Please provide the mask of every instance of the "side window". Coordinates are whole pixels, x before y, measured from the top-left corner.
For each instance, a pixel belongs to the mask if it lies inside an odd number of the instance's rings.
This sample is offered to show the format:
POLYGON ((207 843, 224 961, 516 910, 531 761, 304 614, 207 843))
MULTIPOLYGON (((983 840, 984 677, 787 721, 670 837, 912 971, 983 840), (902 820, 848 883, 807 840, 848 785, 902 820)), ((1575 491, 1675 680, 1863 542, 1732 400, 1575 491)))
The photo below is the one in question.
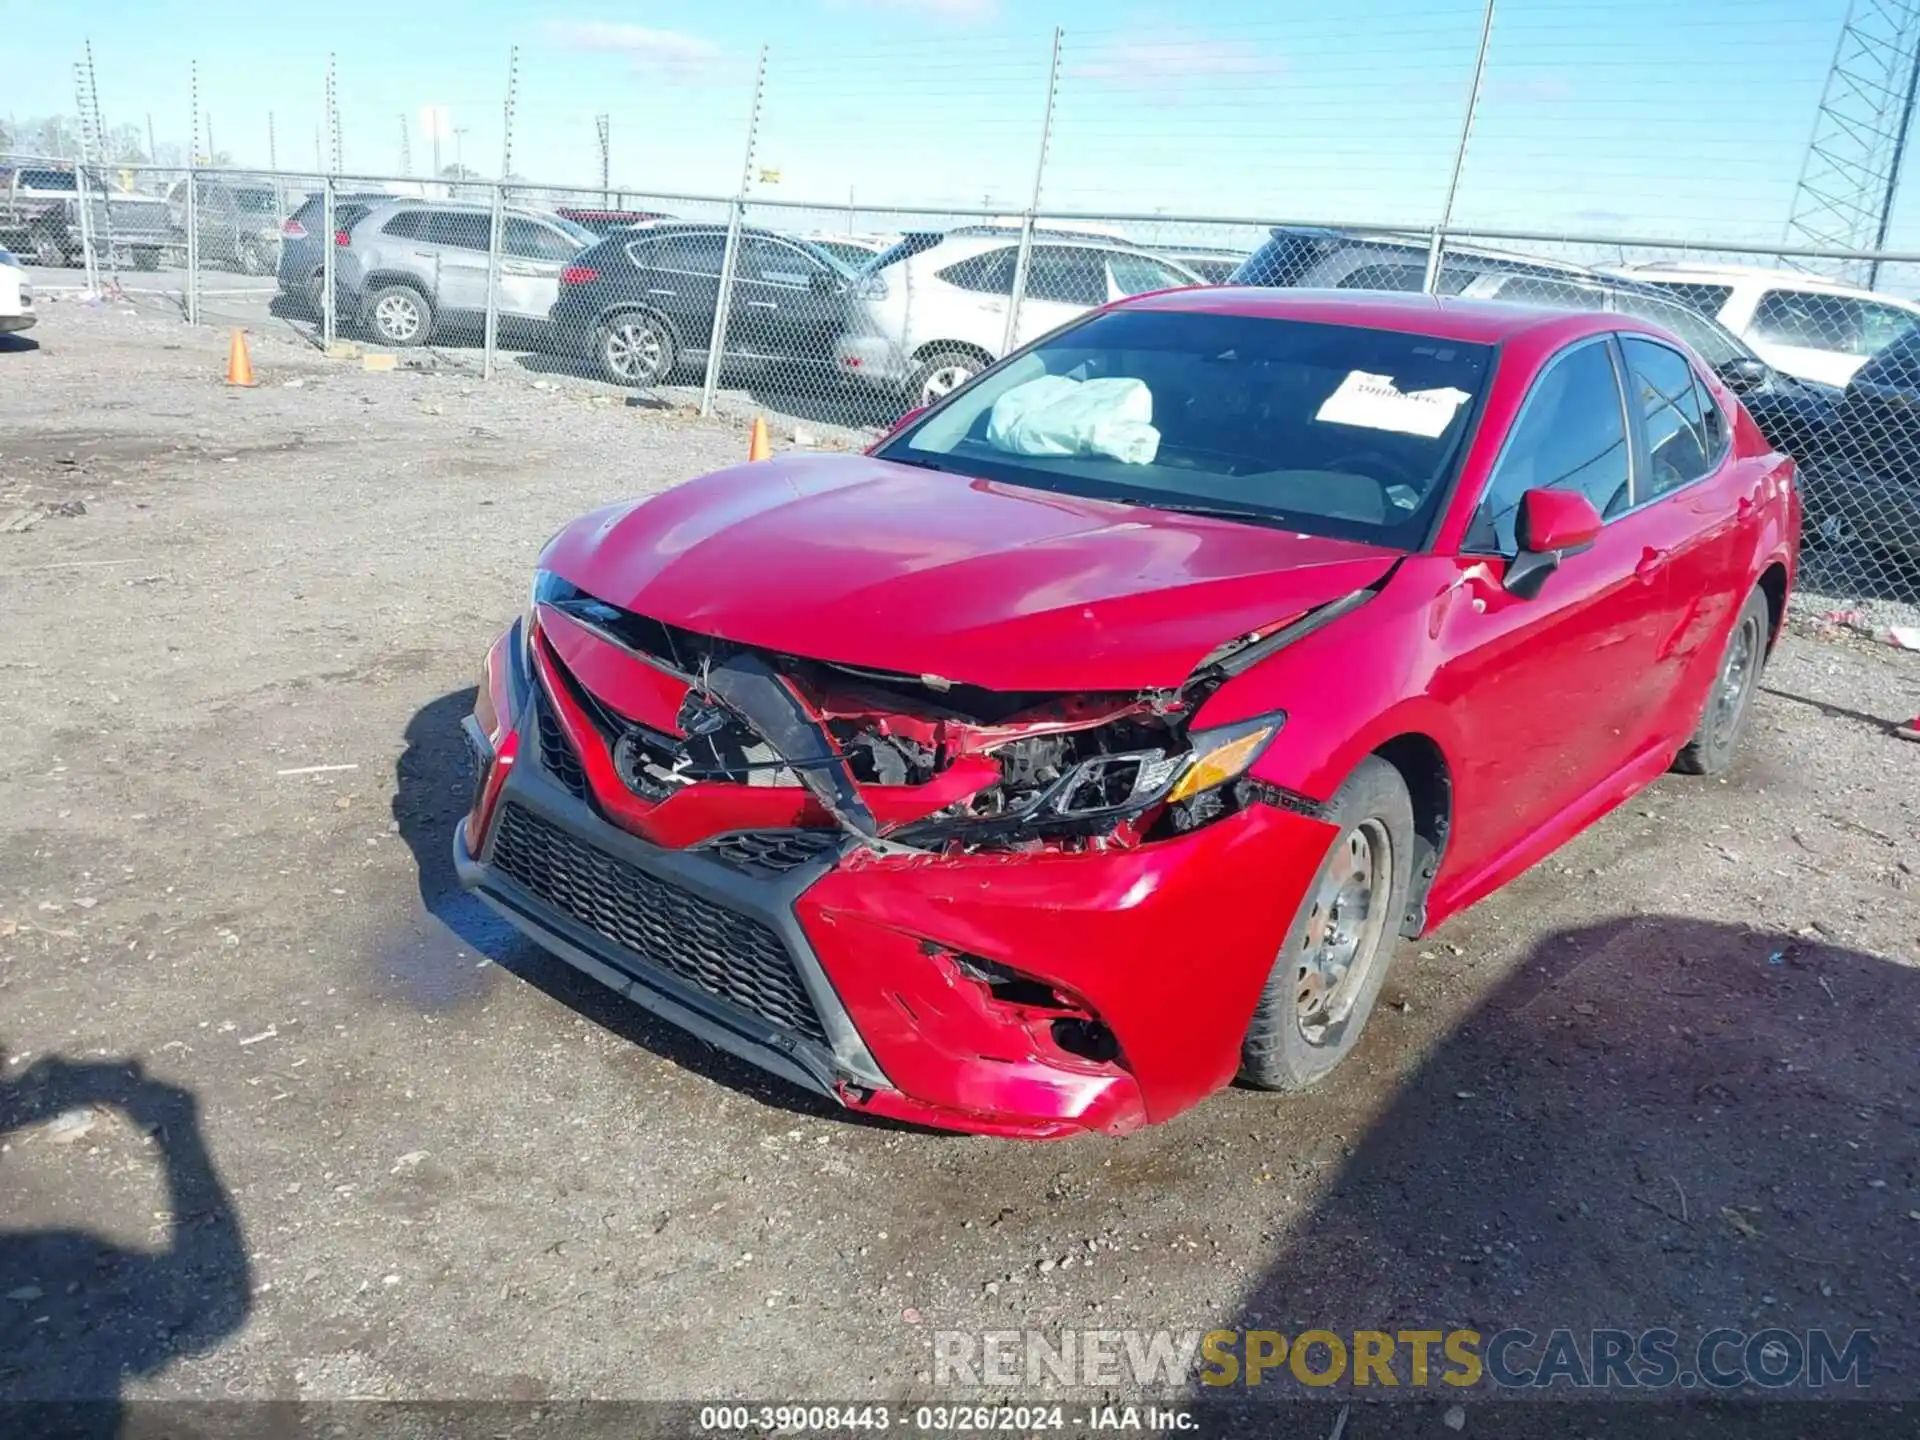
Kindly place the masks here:
POLYGON ((764 237, 749 237, 745 243, 741 261, 741 277, 747 280, 793 288, 804 288, 809 285, 811 276, 821 268, 811 259, 792 247, 764 237))
POLYGON ((1858 302, 1862 313, 1862 341, 1865 355, 1876 355, 1915 326, 1917 317, 1910 312, 1893 306, 1869 302, 1858 302))
POLYGON ((423 235, 426 213, 418 210, 401 212, 391 217, 382 228, 382 233, 387 236, 401 238, 419 239, 423 235))
POLYGON ((626 251, 637 268, 713 277, 720 276, 725 249, 725 235, 718 232, 694 232, 662 235, 630 243, 626 251))
POLYGON ((1517 551, 1516 528, 1521 498, 1530 489, 1569 489, 1584 493, 1604 519, 1618 514, 1630 505, 1628 439, 1615 367, 1607 343, 1588 341, 1561 355, 1536 381, 1497 462, 1468 535, 1468 549, 1512 555, 1517 551))
POLYGON ((1702 417, 1702 432, 1709 466, 1716 466, 1724 459, 1731 442, 1731 430, 1728 420, 1701 379, 1696 374, 1695 383, 1696 395, 1702 417))
POLYGON ((1425 266, 1399 262, 1377 262, 1360 265, 1337 282, 1337 288, 1400 292, 1417 292, 1424 286, 1425 266))
POLYGON ((959 288, 980 293, 1011 296, 1016 257, 1013 249, 1005 248, 969 258, 937 271, 938 278, 959 288))
POLYGON ((485 251, 489 249, 491 226, 490 215, 482 212, 456 211, 429 211, 426 235, 429 242, 459 248, 485 251))
POLYGON ((1728 285, 1693 282, 1668 281, 1649 274, 1636 274, 1634 278, 1658 285, 1684 304, 1708 316, 1717 317, 1732 295, 1733 287, 1728 285))
POLYGON ((1710 366, 1717 368, 1749 353, 1716 323, 1695 309, 1659 297, 1624 291, 1615 292, 1615 308, 1617 312, 1632 315, 1661 326, 1688 345, 1710 366))
POLYGON ((1861 306, 1847 297, 1814 292, 1774 289, 1764 293, 1755 309, 1750 336, 1759 342, 1849 354, 1863 354, 1861 331, 1861 306))
POLYGON ((1497 282, 1492 290, 1484 292, 1476 290, 1476 294, 1486 293, 1508 303, 1581 311, 1605 309, 1606 292, 1598 287, 1582 285, 1562 280, 1524 274, 1511 274, 1493 277, 1497 282))
POLYGON ((1701 477, 1710 470, 1715 449, 1710 443, 1698 385, 1688 360, 1669 347, 1638 337, 1622 337, 1622 348, 1626 360, 1631 401, 1641 417, 1651 469, 1642 499, 1662 495, 1701 477))
POLYGON ((575 242, 544 225, 525 217, 507 216, 503 226, 503 250, 516 257, 548 261, 562 261, 571 258, 580 248, 575 242))
POLYGON ((1059 246, 1035 246, 1031 255, 1027 294, 1032 299, 1086 307, 1106 304, 1106 266, 1104 252, 1059 246))
POLYGON ((1193 283, 1184 275, 1152 257, 1115 252, 1107 256, 1110 273, 1109 299, 1116 299, 1157 290, 1188 287, 1193 283))

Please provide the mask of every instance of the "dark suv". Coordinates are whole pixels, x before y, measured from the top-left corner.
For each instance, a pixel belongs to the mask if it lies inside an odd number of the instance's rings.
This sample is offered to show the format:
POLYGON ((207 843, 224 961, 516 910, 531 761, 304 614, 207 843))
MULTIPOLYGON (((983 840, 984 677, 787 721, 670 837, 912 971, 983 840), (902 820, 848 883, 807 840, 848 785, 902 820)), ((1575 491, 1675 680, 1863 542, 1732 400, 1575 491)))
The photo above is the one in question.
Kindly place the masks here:
MULTIPOLYGON (((601 376, 613 384, 641 386, 663 381, 679 364, 703 361, 711 345, 728 230, 718 223, 664 222, 617 233, 580 254, 562 274, 560 294, 550 314, 558 342, 591 361, 601 376)), ((820 247, 797 237, 747 226, 741 230, 725 352, 728 358, 756 362, 784 362, 831 368, 836 338, 846 325, 850 271, 820 247)))

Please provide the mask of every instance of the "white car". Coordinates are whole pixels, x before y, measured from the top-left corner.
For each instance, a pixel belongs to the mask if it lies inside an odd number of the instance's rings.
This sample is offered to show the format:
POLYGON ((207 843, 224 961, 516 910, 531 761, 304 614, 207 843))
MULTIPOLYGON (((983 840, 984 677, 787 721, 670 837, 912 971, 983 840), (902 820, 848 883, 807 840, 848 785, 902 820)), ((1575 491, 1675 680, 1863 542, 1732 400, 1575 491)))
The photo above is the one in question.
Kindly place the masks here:
POLYGON ((30 328, 36 323, 31 284, 19 259, 6 249, 0 247, 0 333, 16 332, 30 328))
MULTIPOLYGON (((933 403, 993 363, 1003 352, 1020 239, 1018 228, 989 225, 963 228, 945 234, 911 233, 863 269, 852 287, 849 326, 836 342, 836 366, 842 374, 907 397, 913 406, 933 403)), ((1034 239, 1013 345, 1021 346, 1094 307, 1138 293, 1205 283, 1192 270, 1105 235, 1044 229, 1034 239)))
POLYGON ((1920 304, 1804 274, 1742 266, 1655 262, 1628 267, 1614 273, 1667 288, 1741 337, 1772 367, 1796 377, 1843 388, 1866 361, 1920 320, 1920 304))

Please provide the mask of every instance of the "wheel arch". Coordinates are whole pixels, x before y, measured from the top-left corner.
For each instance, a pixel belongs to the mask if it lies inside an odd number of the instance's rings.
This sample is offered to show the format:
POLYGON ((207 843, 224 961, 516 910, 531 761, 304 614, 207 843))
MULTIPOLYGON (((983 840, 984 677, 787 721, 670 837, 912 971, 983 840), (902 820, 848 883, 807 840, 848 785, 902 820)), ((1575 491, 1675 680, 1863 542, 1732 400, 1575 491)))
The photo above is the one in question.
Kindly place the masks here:
POLYGON ((595 315, 592 322, 592 332, 597 333, 600 328, 625 315, 644 315, 665 327, 676 351, 687 348, 681 332, 671 316, 659 307, 632 300, 623 300, 610 303, 595 315))
POLYGON ((1757 581, 1757 587, 1766 598, 1769 611, 1768 650, 1770 654, 1784 628, 1789 581, 1787 566, 1783 561, 1775 559, 1763 570, 1757 581))
POLYGON ((1439 742, 1423 731, 1404 731, 1375 746, 1370 753, 1392 765, 1405 783, 1412 803, 1417 844, 1406 910, 1400 925, 1400 933, 1409 938, 1417 937, 1426 927, 1426 900, 1444 857, 1453 822, 1454 790, 1453 771, 1439 742))

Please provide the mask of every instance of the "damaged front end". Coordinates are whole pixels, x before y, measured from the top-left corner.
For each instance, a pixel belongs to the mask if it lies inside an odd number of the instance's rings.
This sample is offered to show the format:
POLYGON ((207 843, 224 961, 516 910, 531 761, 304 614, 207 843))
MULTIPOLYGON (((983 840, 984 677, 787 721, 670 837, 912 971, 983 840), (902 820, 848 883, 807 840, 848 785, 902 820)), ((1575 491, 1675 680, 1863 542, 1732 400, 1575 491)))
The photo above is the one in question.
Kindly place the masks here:
MULTIPOLYGON (((696 790, 737 792, 749 826, 784 816, 796 827, 831 826, 873 854, 938 856, 970 853, 1101 850, 1189 832, 1241 809, 1256 793, 1243 777, 1285 723, 1279 712, 1211 730, 1191 727, 1198 705, 1231 671, 1213 657, 1182 687, 1125 694, 1020 694, 992 691, 931 675, 896 674, 762 651, 635 616, 543 571, 534 584, 534 669, 555 693, 573 740, 604 751, 608 768, 626 793, 613 816, 652 839, 679 843, 698 838, 681 826, 649 823, 648 811, 675 812, 696 790), (608 684, 608 647, 654 673, 608 684)), ((714 809, 717 829, 733 827, 714 809)))

